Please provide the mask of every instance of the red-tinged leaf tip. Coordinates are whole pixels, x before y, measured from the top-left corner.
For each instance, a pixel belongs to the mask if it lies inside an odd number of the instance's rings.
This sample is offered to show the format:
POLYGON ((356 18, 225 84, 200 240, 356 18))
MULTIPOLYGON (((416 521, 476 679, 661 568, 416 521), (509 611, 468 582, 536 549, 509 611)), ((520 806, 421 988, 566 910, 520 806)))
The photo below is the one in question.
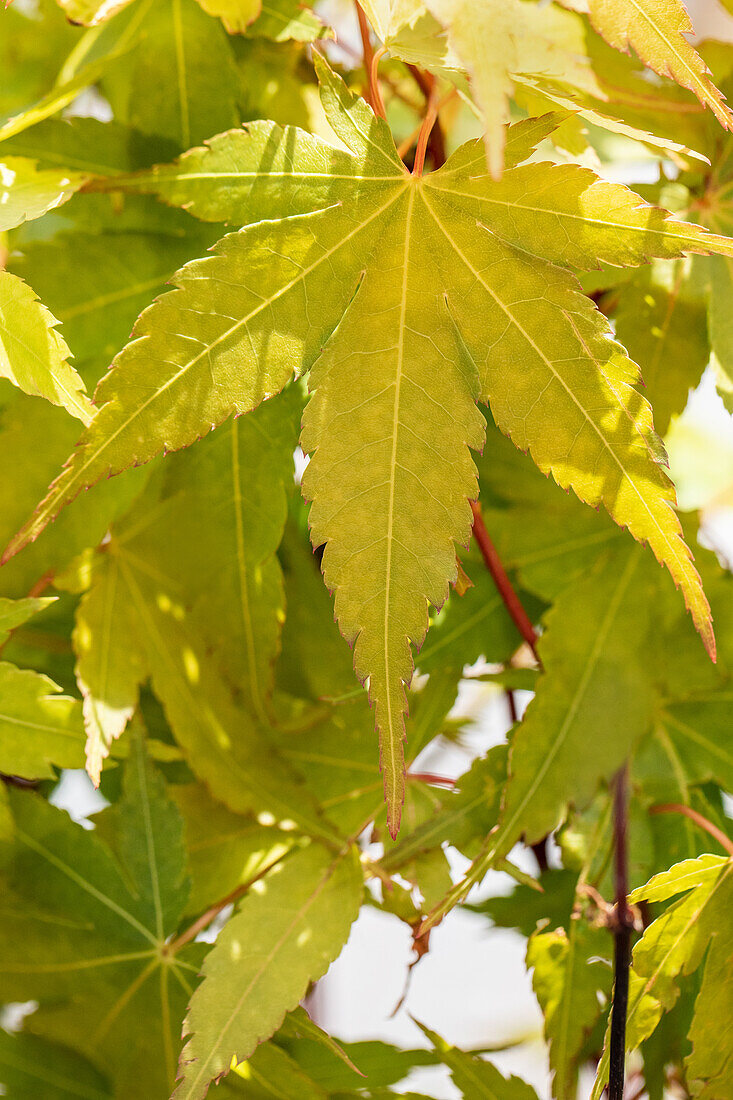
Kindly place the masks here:
POLYGON ((402 810, 402 804, 392 805, 388 800, 387 804, 388 808, 387 823, 389 833, 392 840, 396 840, 400 829, 402 810))

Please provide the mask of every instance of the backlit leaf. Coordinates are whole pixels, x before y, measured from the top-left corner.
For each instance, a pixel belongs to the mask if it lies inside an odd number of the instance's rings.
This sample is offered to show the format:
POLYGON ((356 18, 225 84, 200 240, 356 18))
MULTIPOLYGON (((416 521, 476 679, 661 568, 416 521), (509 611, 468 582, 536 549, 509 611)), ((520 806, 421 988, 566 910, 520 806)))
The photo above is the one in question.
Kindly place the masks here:
POLYGON ((711 109, 721 124, 728 130, 733 124, 733 119, 722 95, 713 82, 707 66, 685 36, 694 29, 682 0, 588 0, 588 9, 594 26, 613 47, 627 52, 631 47, 647 65, 662 76, 669 76, 694 93, 701 102, 711 109))
POLYGON ((69 362, 69 349, 56 328, 58 322, 38 299, 31 288, 20 279, 6 271, 0 271, 0 374, 30 395, 43 397, 55 404, 59 405, 86 424, 92 420, 93 410, 85 394, 84 383, 69 362))
POLYGON ((269 1037, 280 1025, 287 1011, 294 1009, 307 990, 308 983, 321 977, 344 943, 361 904, 362 878, 356 851, 351 850, 337 856, 313 844, 278 865, 242 903, 236 915, 230 919, 204 964, 202 983, 192 999, 183 1032, 190 1036, 182 1052, 176 1100, 205 1097, 211 1081, 229 1072, 233 1056, 239 1061, 248 1058, 262 1040, 269 1037))

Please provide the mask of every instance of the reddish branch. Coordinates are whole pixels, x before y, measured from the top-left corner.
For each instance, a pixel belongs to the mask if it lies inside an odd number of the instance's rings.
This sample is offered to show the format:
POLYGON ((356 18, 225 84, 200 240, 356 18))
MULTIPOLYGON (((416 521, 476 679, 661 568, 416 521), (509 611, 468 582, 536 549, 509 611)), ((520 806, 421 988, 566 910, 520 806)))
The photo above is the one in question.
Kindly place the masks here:
POLYGON ((436 85, 434 81, 427 103, 426 113, 418 135, 413 170, 413 175, 421 176, 424 168, 425 158, 430 137, 438 117, 439 105, 436 85))
POLYGON ((381 49, 375 53, 372 46, 369 23, 359 1, 355 0, 356 9, 362 44, 364 64, 368 82, 368 92, 366 96, 375 113, 381 117, 385 118, 385 110, 379 86, 377 69, 379 60, 385 51, 381 49))
POLYGON ((29 590, 28 595, 29 598, 34 598, 38 597, 53 583, 54 577, 54 572, 50 570, 40 577, 29 590))
MULTIPOLYGON (((427 144, 427 149, 433 169, 441 167, 446 159, 445 139, 439 118, 436 117, 435 123, 431 131, 427 144)), ((430 102, 431 96, 434 92, 436 82, 433 75, 422 71, 416 66, 408 64, 408 68, 425 98, 426 104, 430 102)))
POLYGON ((703 829, 720 844, 729 855, 733 858, 733 841, 718 827, 693 808, 686 805, 675 803, 654 805, 649 812, 653 814, 678 813, 687 817, 703 829))
POLYGON ((479 504, 475 502, 470 502, 474 518, 473 533, 487 567, 502 599, 521 636, 528 645, 540 666, 541 662, 537 650, 538 637, 531 621, 505 570, 484 523, 479 504))

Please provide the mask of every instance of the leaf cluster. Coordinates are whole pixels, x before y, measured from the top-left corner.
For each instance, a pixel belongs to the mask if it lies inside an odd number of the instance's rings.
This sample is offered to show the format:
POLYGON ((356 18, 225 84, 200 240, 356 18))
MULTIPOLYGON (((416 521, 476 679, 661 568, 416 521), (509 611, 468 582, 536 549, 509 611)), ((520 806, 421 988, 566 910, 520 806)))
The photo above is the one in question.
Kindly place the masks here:
POLYGON ((628 774, 628 900, 636 919, 626 1046, 650 1099, 674 1088, 710 1100, 733 1096, 731 937, 731 830, 724 796, 733 790, 733 578, 698 512, 679 513, 674 480, 693 485, 691 504, 731 502, 731 470, 710 469, 710 439, 685 436, 687 398, 706 372, 733 413, 733 113, 733 49, 720 43, 692 43, 682 0, 364 0, 356 13, 362 41, 352 58, 348 16, 286 0, 18 0, 0 14, 0 534, 0 898, 0 1092, 12 1098, 199 1100, 208 1096, 332 1100, 410 1095, 414 1071, 439 1065, 462 1097, 531 1100, 534 1088, 420 1022, 413 1049, 328 1035, 308 1013, 309 994, 339 955, 365 906, 409 927, 415 964, 434 947, 430 931, 460 906, 477 922, 519 933, 544 1023, 553 1098, 574 1100, 581 1071, 592 1068, 600 1098, 614 1058, 608 1021, 614 987, 614 775, 628 774), (78 820, 62 808, 65 772, 85 769, 105 808, 78 820), (461 775, 441 775, 447 745, 463 750, 461 775), (648 182, 631 189, 639 160, 648 182))

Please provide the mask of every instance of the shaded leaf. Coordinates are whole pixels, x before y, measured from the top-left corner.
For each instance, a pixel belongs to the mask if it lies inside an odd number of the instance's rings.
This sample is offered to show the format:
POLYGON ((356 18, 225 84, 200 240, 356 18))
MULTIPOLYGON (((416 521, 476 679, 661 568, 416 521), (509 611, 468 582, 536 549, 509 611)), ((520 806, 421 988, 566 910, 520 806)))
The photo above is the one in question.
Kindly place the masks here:
POLYGON ((47 677, 31 670, 20 669, 6 662, 0 662, 0 733, 2 737, 2 747, 0 751, 0 772, 29 779, 55 777, 54 767, 79 767, 83 757, 81 715, 78 701, 60 694, 61 689, 47 677))
POLYGON ((165 958, 165 941, 175 930, 185 896, 180 819, 139 747, 129 764, 124 800, 111 810, 110 834, 123 866, 96 834, 72 823, 67 814, 48 805, 38 794, 9 791, 18 840, 4 889, 0 966, 5 997, 18 1000, 38 999, 40 1007, 26 1022, 26 1029, 40 1037, 73 1046, 115 1082, 115 1097, 132 1096, 139 1084, 140 1064, 146 1065, 146 1088, 156 1097, 172 1087, 174 1072, 173 1052, 180 1036, 180 1022, 196 973, 201 949, 190 946, 165 958), (23 953, 19 956, 17 946, 22 939, 23 953))
POLYGON ((104 1078, 93 1065, 72 1049, 25 1034, 11 1034, 0 1030, 0 1081, 4 1095, 13 1100, 37 1100, 40 1088, 46 1100, 112 1100, 113 1095, 104 1078))
POLYGON ((560 929, 536 932, 528 942, 527 967, 533 969, 533 987, 545 1017, 545 1036, 549 1044, 552 1079, 552 1095, 560 1100, 573 1100, 577 1092, 579 1058, 586 1038, 600 1017, 602 1008, 598 993, 610 994, 611 967, 601 960, 609 952, 610 938, 607 930, 589 926, 578 916, 573 916, 569 922, 569 930, 560 929))
POLYGON ((490 1063, 476 1056, 452 1046, 424 1025, 416 1021, 421 1029, 433 1045, 441 1060, 450 1070, 453 1081, 461 1093, 465 1100, 533 1100, 536 1096, 535 1089, 516 1076, 506 1078, 490 1063))
POLYGON ((333 853, 312 845, 281 863, 244 899, 236 915, 229 920, 205 962, 202 983, 194 995, 183 1028, 189 1038, 182 1052, 176 1100, 206 1096, 210 1082, 229 1072, 232 1058, 247 1059, 260 1041, 275 1033, 287 1011, 294 1009, 307 990, 308 983, 321 977, 343 946, 361 903, 363 884, 357 853, 352 849, 334 859, 333 853))

